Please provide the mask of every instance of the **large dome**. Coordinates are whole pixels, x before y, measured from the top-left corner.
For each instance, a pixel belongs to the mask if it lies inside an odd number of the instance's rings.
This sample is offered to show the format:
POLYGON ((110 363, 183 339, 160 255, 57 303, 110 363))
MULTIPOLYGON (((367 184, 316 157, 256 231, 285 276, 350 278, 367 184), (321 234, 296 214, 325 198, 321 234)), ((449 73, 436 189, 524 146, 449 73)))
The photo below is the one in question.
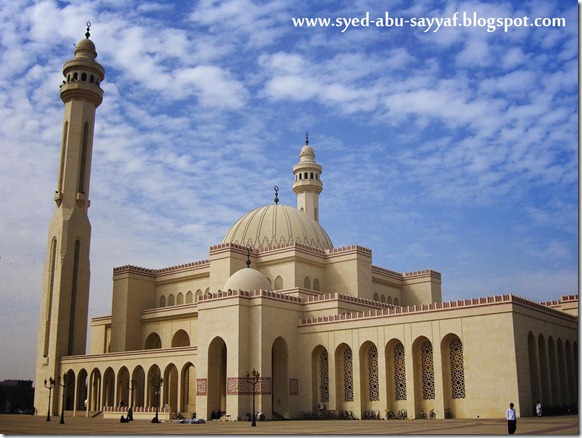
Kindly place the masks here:
POLYGON ((273 204, 258 208, 246 214, 237 221, 226 234, 221 243, 234 243, 244 246, 249 245, 255 249, 284 244, 299 243, 324 250, 334 248, 331 240, 319 223, 298 209, 285 205, 273 204))

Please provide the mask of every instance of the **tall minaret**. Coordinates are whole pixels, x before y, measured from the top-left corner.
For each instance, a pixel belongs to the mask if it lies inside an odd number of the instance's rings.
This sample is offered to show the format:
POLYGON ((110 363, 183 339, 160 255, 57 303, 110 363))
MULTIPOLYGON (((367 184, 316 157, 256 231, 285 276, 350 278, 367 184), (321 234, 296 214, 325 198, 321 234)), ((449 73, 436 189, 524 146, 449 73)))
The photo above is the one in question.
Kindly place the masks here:
POLYGON ((295 178, 293 185, 293 190, 297 196, 297 208, 307 214, 312 218, 319 222, 319 195, 323 189, 323 184, 320 178, 322 171, 322 167, 314 161, 315 155, 314 150, 309 144, 308 132, 306 134, 305 144, 302 148, 300 154, 300 161, 293 167, 293 171, 295 178))
MULTIPOLYGON (((100 83, 105 77, 104 68, 94 60, 97 56, 94 43, 89 39, 90 22, 87 24, 86 38, 77 43, 73 58, 63 65, 63 74, 65 79, 60 87, 60 96, 64 104, 64 119, 59 170, 54 198, 56 205, 48 230, 48 246, 42 283, 35 382, 35 406, 40 414, 47 411, 49 391, 43 388, 44 380, 56 379, 67 371, 60 368, 61 356, 86 354, 90 270, 89 262, 91 227, 87 213, 89 205, 89 187, 96 108, 101 104, 103 95, 100 83)), ((56 396, 62 388, 57 385, 53 394, 50 408, 51 414, 57 414, 60 398, 56 396)))

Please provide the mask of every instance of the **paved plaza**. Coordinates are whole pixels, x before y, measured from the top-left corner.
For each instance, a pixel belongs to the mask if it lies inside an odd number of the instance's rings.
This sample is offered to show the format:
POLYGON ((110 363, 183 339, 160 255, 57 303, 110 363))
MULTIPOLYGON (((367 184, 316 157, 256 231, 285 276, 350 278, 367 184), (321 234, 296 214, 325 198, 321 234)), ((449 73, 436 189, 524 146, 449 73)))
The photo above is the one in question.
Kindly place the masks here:
MULTIPOLYGON (((508 430, 504 418, 494 419, 401 420, 353 420, 301 421, 297 420, 257 422, 257 427, 251 427, 250 422, 238 422, 210 421, 204 424, 182 424, 171 422, 154 424, 146 420, 137 420, 130 423, 122 423, 114 419, 75 417, 65 417, 65 424, 60 424, 60 416, 51 417, 51 422, 46 421, 46 417, 25 415, 0 415, 0 433, 8 435, 21 434, 40 434, 44 435, 59 434, 81 435, 132 434, 146 435, 151 434, 163 434, 220 435, 231 434, 235 435, 256 434, 277 435, 281 434, 302 435, 349 435, 422 434, 426 435, 449 434, 506 434, 508 430)), ((517 434, 568 434, 579 435, 579 416, 538 417, 518 418, 517 434)))

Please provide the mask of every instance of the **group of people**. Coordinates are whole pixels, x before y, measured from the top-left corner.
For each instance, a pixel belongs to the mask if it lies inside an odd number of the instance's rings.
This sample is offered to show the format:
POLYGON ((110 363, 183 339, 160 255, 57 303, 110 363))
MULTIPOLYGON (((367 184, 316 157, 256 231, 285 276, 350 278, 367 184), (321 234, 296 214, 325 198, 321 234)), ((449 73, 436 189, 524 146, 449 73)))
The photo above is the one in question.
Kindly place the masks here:
MULTIPOLYGON (((506 411, 506 418, 508 425, 508 434, 515 434, 517 423, 516 414, 513 403, 510 403, 509 407, 506 411)), ((542 406, 540 402, 538 402, 535 407, 536 415, 541 418, 542 415, 542 406)))

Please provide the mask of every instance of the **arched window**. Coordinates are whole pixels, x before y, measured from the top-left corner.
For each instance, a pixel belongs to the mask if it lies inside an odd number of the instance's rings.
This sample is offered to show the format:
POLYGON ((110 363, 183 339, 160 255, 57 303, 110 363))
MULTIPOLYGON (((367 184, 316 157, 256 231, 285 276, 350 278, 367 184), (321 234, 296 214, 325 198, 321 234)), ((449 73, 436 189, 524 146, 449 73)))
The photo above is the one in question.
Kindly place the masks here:
POLYGON ((322 350, 319 356, 319 363, 320 385, 320 398, 322 402, 329 402, 329 383, 328 360, 328 353, 326 349, 322 349, 322 350))
POLYGON ((161 348, 161 339, 158 334, 154 332, 149 335, 146 340, 144 348, 147 349, 157 349, 161 348))
POLYGON ((204 293, 205 295, 209 295, 209 288, 206 288, 204 293))
POLYGON ((186 331, 181 329, 177 331, 174 335, 172 339, 171 346, 173 347, 177 347, 190 346, 190 339, 186 331))
POLYGON ((309 289, 311 289, 311 281, 309 277, 307 275, 304 279, 304 288, 309 289))
POLYGON ((353 368, 352 351, 350 347, 346 347, 343 352, 344 388, 344 401, 354 401, 353 386, 353 368))
POLYGON ((455 337, 451 339, 449 346, 450 350, 450 360, 452 399, 460 399, 465 398, 465 381, 464 374, 463 351, 462 343, 458 337, 455 337))
POLYGON ((380 302, 385 303, 386 301, 385 295, 383 293, 380 297, 380 302))
POLYGON ((314 179, 314 175, 312 171, 310 174, 310 179, 314 179))
POLYGON ((165 307, 166 305, 166 299, 164 295, 162 295, 161 297, 160 295, 159 307, 165 307))
POLYGON ((392 304, 392 297, 390 296, 388 296, 387 301, 388 304, 392 304))
POLYGON ((192 291, 188 291, 186 295, 186 304, 194 303, 193 302, 193 295, 192 291))
POLYGON ((320 283, 319 279, 315 278, 313 281, 313 290, 318 291, 320 291, 320 283))
POLYGON ((394 380, 395 400, 406 400, 406 381, 405 358, 405 353, 403 345, 400 341, 395 346, 393 351, 394 369, 394 380))
POLYGON ((81 76, 81 81, 86 82, 87 80, 87 75, 84 71, 81 76))
POLYGON ((178 305, 183 304, 184 304, 184 297, 183 293, 180 292, 177 297, 177 303, 178 305))
POLYGON ((374 293, 373 298, 374 301, 378 301, 379 300, 378 293, 374 293))
POLYGON ((195 302, 198 302, 199 300, 202 296, 202 291, 199 289, 198 289, 195 294, 195 302))
POLYGON ((399 305, 398 297, 397 299, 395 296, 394 301, 394 305, 399 305))
POLYGON ((170 294, 168 298, 168 306, 172 306, 175 305, 175 298, 173 294, 170 294))
POLYGON ((434 370, 433 353, 431 341, 425 340, 421 346, 421 358, 422 380, 422 395, 424 400, 435 400, 435 395, 434 370))
POLYGON ((378 362, 378 352, 375 344, 368 349, 367 359, 368 365, 368 373, 369 395, 369 401, 380 401, 379 390, 379 385, 378 362))
POLYGON ((277 276, 275 279, 274 288, 274 290, 282 290, 284 286, 283 284, 283 280, 281 276, 277 276))

